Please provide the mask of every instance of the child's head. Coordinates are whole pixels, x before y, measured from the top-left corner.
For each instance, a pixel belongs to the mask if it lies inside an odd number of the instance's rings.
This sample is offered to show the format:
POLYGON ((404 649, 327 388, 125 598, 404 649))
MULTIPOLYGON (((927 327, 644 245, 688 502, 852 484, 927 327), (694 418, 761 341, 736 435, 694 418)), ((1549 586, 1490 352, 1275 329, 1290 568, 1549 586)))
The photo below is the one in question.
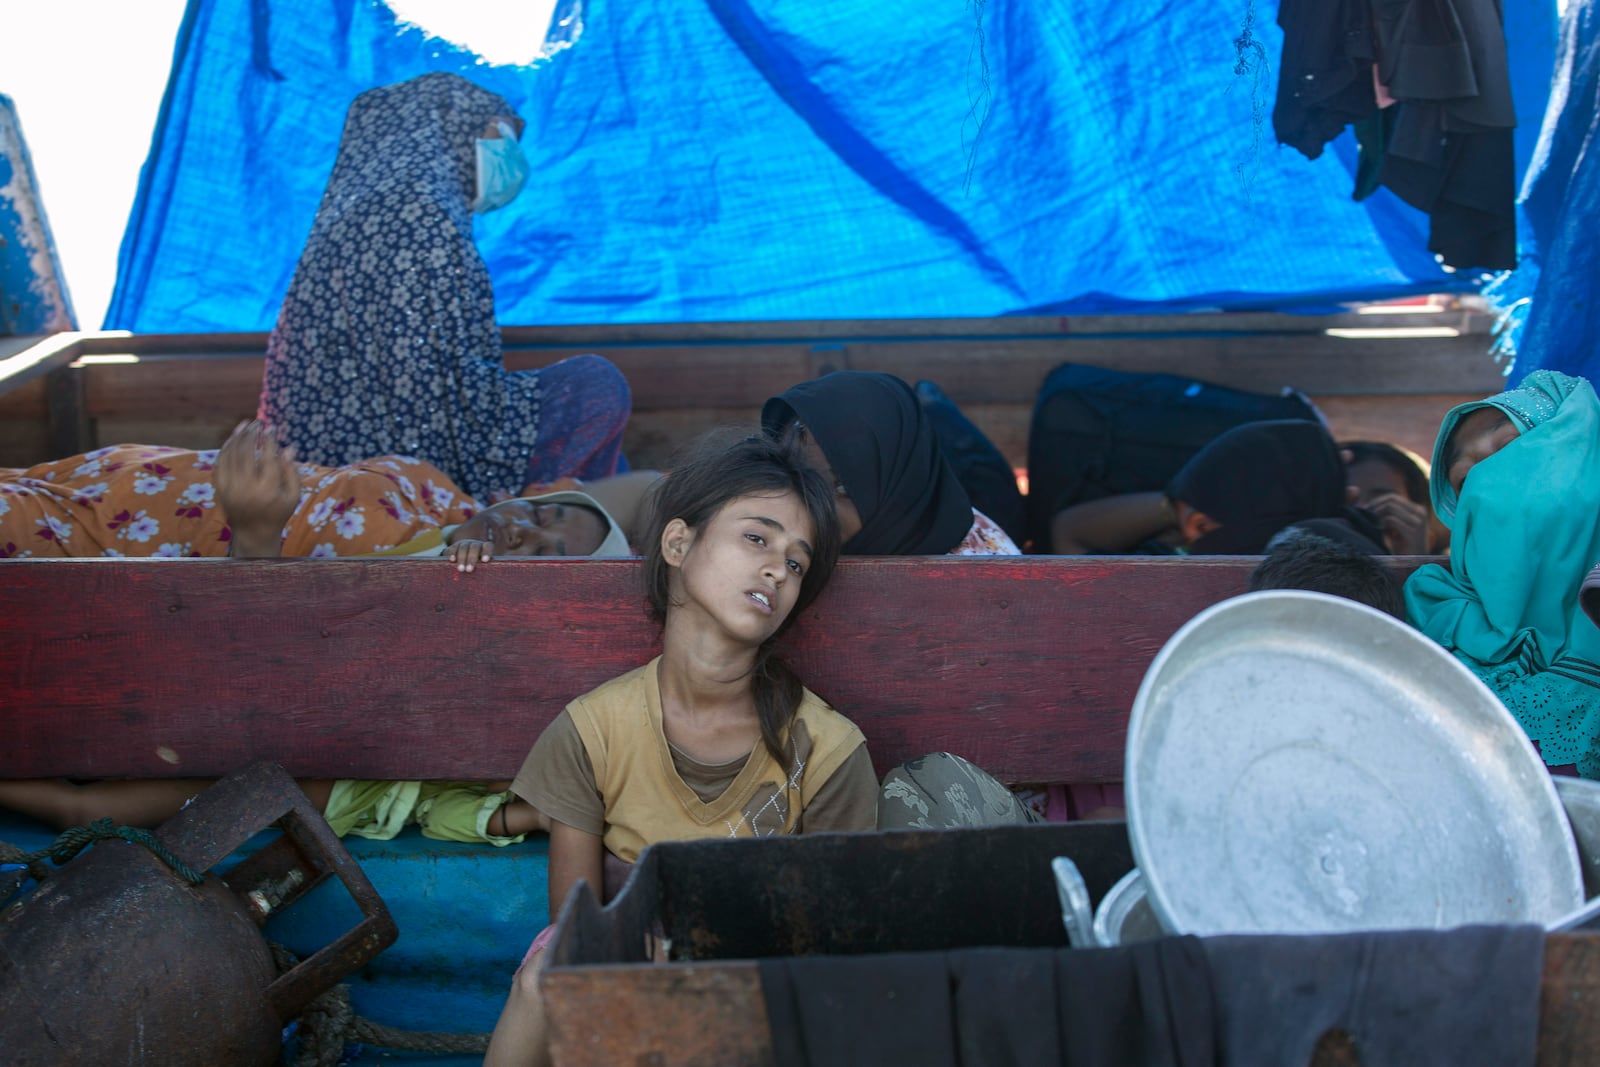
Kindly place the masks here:
POLYGON ((797 448, 760 433, 720 431, 702 438, 672 467, 655 492, 643 546, 646 592, 652 615, 663 623, 674 604, 681 604, 682 568, 690 552, 719 553, 709 559, 729 569, 750 561, 752 576, 770 563, 782 568, 783 601, 798 588, 787 611, 781 603, 769 604, 771 625, 755 624, 755 632, 764 633, 761 644, 780 633, 820 593, 832 574, 838 556, 840 539, 831 486, 821 473, 809 467, 797 448), (749 552, 750 560, 730 554, 729 545, 749 552))
MULTIPOLYGON (((1546 370, 1537 370, 1528 374, 1519 387, 1484 399, 1459 405, 1446 413, 1435 442, 1430 475, 1430 493, 1435 512, 1446 526, 1453 527, 1462 493, 1472 472, 1479 466, 1504 451, 1526 433, 1557 419, 1572 396, 1581 395, 1580 408, 1593 402, 1593 392, 1586 380, 1546 370)), ((1539 468, 1540 457, 1518 446, 1509 453, 1521 457, 1509 460, 1510 467, 1539 468)), ((1516 477, 1511 477, 1507 488, 1515 492, 1516 477)), ((1493 465, 1505 468, 1508 461, 1501 459, 1493 465)))
POLYGON ((1251 574, 1248 587, 1251 592, 1269 589, 1300 589, 1343 597, 1378 609, 1398 618, 1406 618, 1401 589, 1392 576, 1369 554, 1357 548, 1292 526, 1276 537, 1268 546, 1266 557, 1251 574))
POLYGON ((1276 420, 1242 424, 1217 437, 1187 462, 1169 483, 1165 494, 1173 502, 1179 528, 1191 551, 1197 554, 1258 554, 1275 533, 1301 520, 1342 515, 1346 500, 1345 472, 1337 447, 1322 424, 1303 420, 1276 420))
POLYGON ((497 558, 520 556, 617 556, 630 554, 626 539, 614 521, 592 497, 579 491, 559 491, 504 501, 478 512, 450 532, 451 543, 461 540, 492 541, 497 558))

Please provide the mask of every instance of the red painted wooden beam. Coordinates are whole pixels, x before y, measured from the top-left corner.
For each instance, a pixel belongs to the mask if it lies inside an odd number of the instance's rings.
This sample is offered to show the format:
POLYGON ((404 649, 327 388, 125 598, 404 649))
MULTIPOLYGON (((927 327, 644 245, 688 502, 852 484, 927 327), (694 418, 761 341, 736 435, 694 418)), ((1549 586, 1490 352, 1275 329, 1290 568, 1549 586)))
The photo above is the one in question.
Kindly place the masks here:
MULTIPOLYGON (((0 777, 59 775, 93 777, 212 776, 267 758, 303 777, 508 779, 544 726, 574 697, 652 657, 657 633, 645 615, 636 562, 625 561, 501 561, 465 576, 443 561, 53 560, 0 562, 0 777)), ((786 640, 786 654, 809 686, 863 727, 879 770, 928 751, 953 750, 1013 783, 1118 780, 1130 706, 1145 669, 1166 639, 1199 609, 1244 590, 1254 559, 1030 558, 849 560, 786 640)))

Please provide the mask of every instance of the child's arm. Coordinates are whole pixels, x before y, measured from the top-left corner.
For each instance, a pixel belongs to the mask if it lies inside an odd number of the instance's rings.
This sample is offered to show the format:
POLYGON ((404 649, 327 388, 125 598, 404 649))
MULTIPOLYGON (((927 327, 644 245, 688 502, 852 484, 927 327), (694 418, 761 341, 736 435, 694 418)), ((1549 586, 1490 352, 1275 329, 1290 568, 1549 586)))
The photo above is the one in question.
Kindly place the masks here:
MULTIPOLYGON (((214 784, 216 779, 162 779, 106 780, 79 784, 63 779, 0 780, 0 806, 29 816, 61 830, 88 824, 103 817, 123 825, 154 828, 181 811, 188 801, 214 784)), ((325 780, 299 780, 299 784, 319 810, 325 809, 333 782, 325 780)))
POLYGON ((551 819, 548 874, 550 922, 555 922, 561 906, 580 879, 586 881, 599 900, 604 897, 603 862, 604 849, 601 836, 577 829, 551 819))
MULTIPOLYGON (((492 1034, 484 1061, 485 1067, 546 1067, 551 1062, 548 1031, 538 984, 546 965, 546 950, 537 941, 514 978, 512 988, 492 1034)), ((551 819, 549 873, 550 917, 553 924, 561 904, 579 879, 585 879, 598 896, 603 896, 603 845, 601 837, 551 819)))
POLYGON ((212 779, 176 779, 114 780, 77 784, 64 779, 20 779, 0 782, 0 806, 27 815, 60 830, 88 824, 100 818, 110 818, 120 824, 149 828, 154 828, 181 810, 187 801, 214 783, 212 779))
POLYGON ((1173 510, 1163 493, 1154 491, 1113 496, 1073 505, 1056 513, 1051 524, 1051 550, 1054 554, 1073 555, 1101 552, 1117 553, 1130 551, 1146 540, 1160 536, 1175 525, 1173 510))

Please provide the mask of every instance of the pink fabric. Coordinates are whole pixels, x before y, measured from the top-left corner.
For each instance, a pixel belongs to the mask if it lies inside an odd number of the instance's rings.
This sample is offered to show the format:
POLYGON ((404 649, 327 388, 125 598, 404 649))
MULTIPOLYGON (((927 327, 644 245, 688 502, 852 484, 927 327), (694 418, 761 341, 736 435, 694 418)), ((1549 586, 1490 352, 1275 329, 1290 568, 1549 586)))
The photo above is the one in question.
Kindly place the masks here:
POLYGON ((986 515, 973 508, 974 522, 964 540, 948 554, 961 556, 978 555, 1022 555, 1021 551, 1001 527, 986 515))
POLYGON ((513 976, 520 974, 520 970, 524 967, 544 949, 545 949, 553 938, 556 928, 553 923, 545 927, 536 937, 531 944, 513 976))

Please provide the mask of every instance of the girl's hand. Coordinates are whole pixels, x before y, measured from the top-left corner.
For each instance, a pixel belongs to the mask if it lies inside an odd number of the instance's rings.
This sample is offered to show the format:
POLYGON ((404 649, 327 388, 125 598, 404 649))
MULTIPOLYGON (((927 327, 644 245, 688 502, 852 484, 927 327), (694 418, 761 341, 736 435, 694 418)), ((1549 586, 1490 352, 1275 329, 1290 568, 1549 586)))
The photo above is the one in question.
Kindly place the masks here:
POLYGON ((459 572, 471 573, 479 563, 488 563, 492 558, 493 542, 467 539, 454 541, 449 547, 448 558, 456 565, 459 572))
POLYGON ((1363 506, 1378 519, 1383 532, 1390 555, 1422 555, 1428 552, 1429 516, 1428 509, 1396 493, 1386 492, 1370 498, 1363 506))
POLYGON ((282 529, 300 503, 299 473, 292 450, 278 441, 275 431, 253 420, 240 424, 219 451, 213 474, 216 499, 231 528, 231 554, 237 557, 275 557, 280 555, 282 529))

